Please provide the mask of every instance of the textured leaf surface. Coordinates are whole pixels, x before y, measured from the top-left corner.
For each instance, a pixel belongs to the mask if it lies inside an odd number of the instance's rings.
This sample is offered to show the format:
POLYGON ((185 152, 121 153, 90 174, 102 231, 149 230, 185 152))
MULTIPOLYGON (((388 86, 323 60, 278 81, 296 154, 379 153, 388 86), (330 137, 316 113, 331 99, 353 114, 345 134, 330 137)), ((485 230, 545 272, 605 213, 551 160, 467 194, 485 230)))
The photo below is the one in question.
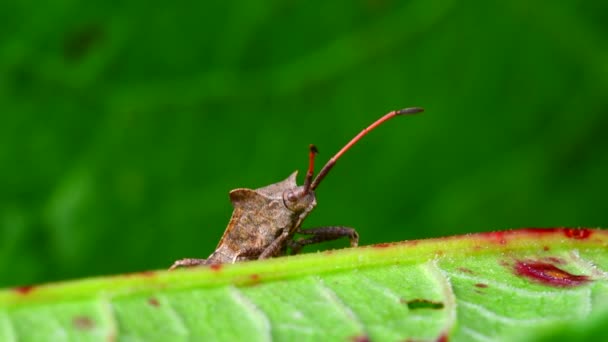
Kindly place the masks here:
POLYGON ((172 272, 159 271, 4 290, 0 292, 0 341, 120 340, 125 341, 245 340, 250 341, 288 340, 393 341, 409 339, 426 340, 487 341, 521 335, 521 331, 544 331, 567 322, 580 321, 593 316, 608 304, 608 252, 608 235, 606 231, 583 229, 526 229, 379 245, 246 263, 172 272))

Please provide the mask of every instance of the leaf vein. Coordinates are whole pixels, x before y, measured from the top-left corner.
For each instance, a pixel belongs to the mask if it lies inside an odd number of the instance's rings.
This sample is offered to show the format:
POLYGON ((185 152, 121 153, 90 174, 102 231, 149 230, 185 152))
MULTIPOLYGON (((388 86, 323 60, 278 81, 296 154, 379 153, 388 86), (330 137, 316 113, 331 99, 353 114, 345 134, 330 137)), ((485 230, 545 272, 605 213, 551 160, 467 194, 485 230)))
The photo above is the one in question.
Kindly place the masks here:
POLYGON ((173 306, 170 300, 164 295, 160 294, 156 296, 166 305, 163 306, 168 314, 172 317, 177 326, 177 330, 184 335, 190 335, 190 332, 186 324, 185 320, 182 316, 173 306))
POLYGON ((534 319, 530 318, 520 319, 509 317, 499 314, 489 309, 484 306, 466 301, 461 299, 458 303, 463 306, 475 311, 481 315, 488 318, 502 323, 514 325, 518 324, 527 323, 533 324, 554 322, 560 319, 556 318, 558 317, 539 319, 534 319))
POLYGON ((105 317, 108 323, 108 339, 114 338, 118 333, 118 324, 114 310, 111 301, 107 297, 102 295, 99 299, 100 312, 104 318, 105 317))
POLYGON ((486 342, 493 341, 495 340, 477 331, 468 327, 462 327, 462 331, 463 333, 468 335, 474 339, 476 340, 486 342))
POLYGON ((267 315, 238 289, 238 288, 234 286, 229 287, 230 294, 236 303, 241 305, 252 318, 253 321, 257 316, 261 322, 262 330, 262 341, 272 341, 272 335, 271 331, 272 327, 269 319, 267 315))
POLYGON ((17 342, 17 338, 14 326, 11 318, 8 314, 7 312, 1 312, 1 313, 0 317, 4 317, 6 319, 3 319, 6 333, 5 337, 7 337, 11 342, 13 341, 17 342))
POLYGON ((322 295, 333 302, 344 311, 346 315, 350 317, 355 324, 362 332, 366 331, 364 323, 360 319, 355 313, 350 306, 348 306, 345 302, 341 300, 338 296, 332 289, 327 286, 321 278, 317 276, 315 278, 317 285, 317 287, 322 295))

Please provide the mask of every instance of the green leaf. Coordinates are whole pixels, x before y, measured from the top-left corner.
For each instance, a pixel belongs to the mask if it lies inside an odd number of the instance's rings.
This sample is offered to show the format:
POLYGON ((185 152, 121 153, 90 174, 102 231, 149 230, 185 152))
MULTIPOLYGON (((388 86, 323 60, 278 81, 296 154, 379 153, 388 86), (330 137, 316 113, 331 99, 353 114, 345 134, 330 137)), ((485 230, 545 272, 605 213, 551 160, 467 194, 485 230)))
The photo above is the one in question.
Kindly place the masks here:
POLYGON ((503 339, 524 334, 542 334, 567 322, 585 325, 586 318, 595 317, 608 302, 607 262, 608 232, 599 229, 528 229, 385 244, 244 263, 182 270, 174 272, 159 271, 0 290, 0 341, 92 341, 114 339, 129 341, 242 340, 253 341, 308 340, 361 341, 432 340, 479 341, 503 339))

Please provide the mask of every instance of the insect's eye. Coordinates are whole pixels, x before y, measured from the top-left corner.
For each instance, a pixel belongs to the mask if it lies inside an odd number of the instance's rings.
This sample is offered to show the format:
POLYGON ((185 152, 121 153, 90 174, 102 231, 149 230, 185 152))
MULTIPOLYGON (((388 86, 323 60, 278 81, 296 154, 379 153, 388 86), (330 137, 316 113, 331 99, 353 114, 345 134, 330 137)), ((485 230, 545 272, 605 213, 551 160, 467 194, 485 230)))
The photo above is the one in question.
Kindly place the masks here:
POLYGON ((295 192, 289 191, 291 192, 288 192, 286 196, 288 201, 291 202, 296 202, 297 200, 297 196, 293 193, 295 192))

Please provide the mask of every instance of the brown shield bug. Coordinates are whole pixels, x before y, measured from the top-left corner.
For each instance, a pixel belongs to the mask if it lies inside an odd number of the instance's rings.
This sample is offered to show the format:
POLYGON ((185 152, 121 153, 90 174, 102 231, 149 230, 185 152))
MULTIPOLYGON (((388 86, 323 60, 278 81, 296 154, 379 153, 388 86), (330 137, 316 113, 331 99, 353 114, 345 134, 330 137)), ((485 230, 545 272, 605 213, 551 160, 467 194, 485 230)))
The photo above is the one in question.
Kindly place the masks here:
POLYGON ((288 247, 292 254, 297 254, 303 246, 345 237, 349 238, 351 247, 357 246, 359 237, 355 229, 341 226, 322 227, 310 229, 301 229, 302 222, 316 206, 315 190, 340 157, 365 135, 384 122, 396 116, 419 113, 424 110, 418 106, 389 112, 366 128, 352 139, 335 155, 329 160, 314 179, 314 161, 317 150, 314 145, 310 145, 309 165, 304 184, 299 187, 296 183, 297 170, 286 179, 280 182, 256 189, 241 188, 230 191, 230 197, 234 210, 229 223, 215 251, 206 259, 182 259, 175 262, 170 269, 199 265, 229 263, 240 261, 270 258, 287 254, 288 247), (308 238, 294 239, 295 233, 309 236, 308 238))

